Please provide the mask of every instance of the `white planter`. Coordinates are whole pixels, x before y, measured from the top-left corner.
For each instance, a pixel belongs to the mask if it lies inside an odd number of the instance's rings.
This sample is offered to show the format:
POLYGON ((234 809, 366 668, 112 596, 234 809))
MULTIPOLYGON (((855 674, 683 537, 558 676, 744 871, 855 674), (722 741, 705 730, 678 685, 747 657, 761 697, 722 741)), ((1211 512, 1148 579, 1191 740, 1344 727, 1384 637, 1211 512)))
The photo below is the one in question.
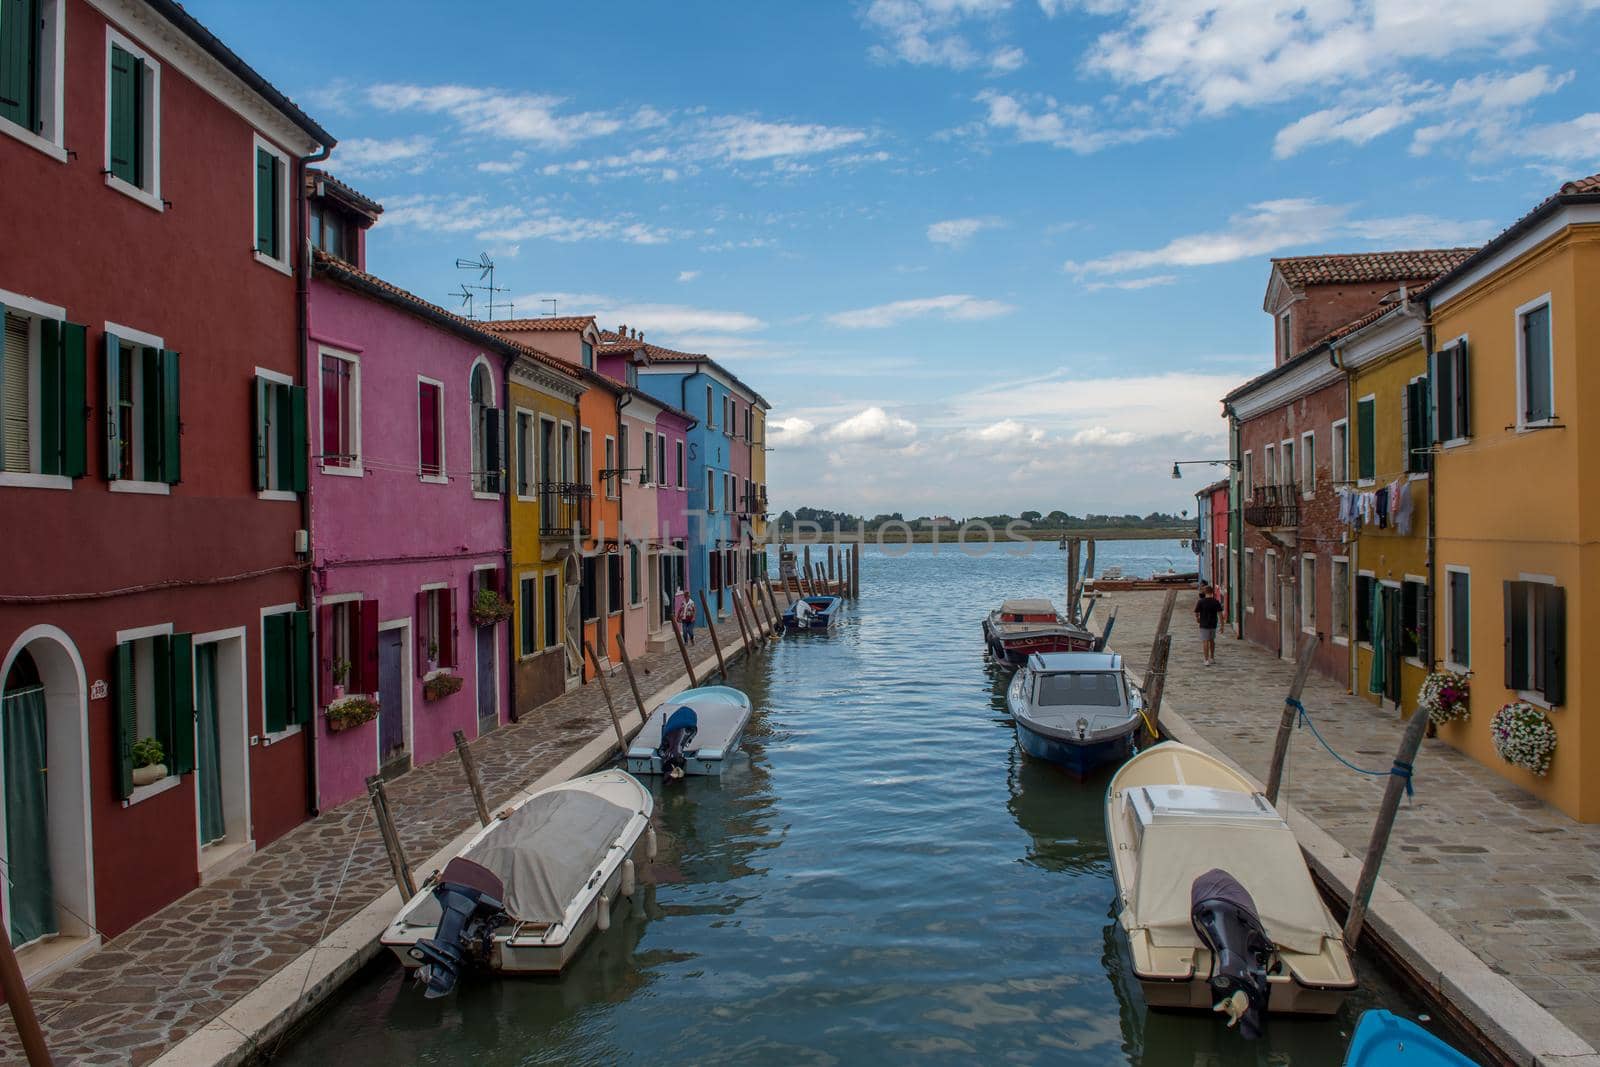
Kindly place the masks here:
POLYGON ((161 780, 168 776, 167 767, 163 764, 154 764, 141 767, 134 768, 132 772, 132 781, 135 786, 143 786, 152 784, 161 780))

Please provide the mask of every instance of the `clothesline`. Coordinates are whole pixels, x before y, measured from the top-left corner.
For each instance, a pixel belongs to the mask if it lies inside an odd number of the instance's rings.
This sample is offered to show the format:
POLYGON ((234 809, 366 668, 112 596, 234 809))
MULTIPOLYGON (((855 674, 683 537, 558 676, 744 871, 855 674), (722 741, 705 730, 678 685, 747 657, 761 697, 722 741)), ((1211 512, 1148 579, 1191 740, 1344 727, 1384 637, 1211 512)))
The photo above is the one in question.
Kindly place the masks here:
POLYGON ((1338 489, 1338 522, 1358 529, 1369 522, 1383 529, 1392 526, 1402 535, 1410 535, 1412 522, 1413 504, 1410 479, 1400 478, 1391 483, 1364 490, 1338 489))

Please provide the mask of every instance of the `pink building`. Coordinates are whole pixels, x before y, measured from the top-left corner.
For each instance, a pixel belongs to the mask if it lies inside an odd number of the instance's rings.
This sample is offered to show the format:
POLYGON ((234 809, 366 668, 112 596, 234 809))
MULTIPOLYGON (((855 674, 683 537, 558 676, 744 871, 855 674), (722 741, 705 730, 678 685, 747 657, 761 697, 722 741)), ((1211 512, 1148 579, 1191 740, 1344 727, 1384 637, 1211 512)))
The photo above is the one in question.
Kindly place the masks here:
MULTIPOLYGON (((369 274, 327 250, 334 240, 314 234, 318 247, 308 305, 312 495, 311 523, 319 673, 314 721, 318 804, 324 809, 361 793, 367 776, 433 760, 451 750, 456 729, 471 738, 495 727, 510 710, 508 625, 502 620, 476 625, 473 598, 483 589, 504 597, 507 539, 502 446, 503 368, 518 346, 369 274), (363 700, 377 702, 376 717, 337 729, 363 700)), ((332 246, 360 259, 362 245, 356 233, 371 223, 378 206, 328 194, 313 197, 313 219, 323 235, 340 232, 343 243, 332 246)))
POLYGON ((690 556, 688 549, 690 536, 687 435, 698 421, 686 412, 657 401, 656 425, 659 474, 657 484, 656 521, 660 544, 658 587, 663 594, 653 606, 655 626, 663 642, 670 639, 669 622, 673 596, 678 589, 693 589, 688 572, 690 556))

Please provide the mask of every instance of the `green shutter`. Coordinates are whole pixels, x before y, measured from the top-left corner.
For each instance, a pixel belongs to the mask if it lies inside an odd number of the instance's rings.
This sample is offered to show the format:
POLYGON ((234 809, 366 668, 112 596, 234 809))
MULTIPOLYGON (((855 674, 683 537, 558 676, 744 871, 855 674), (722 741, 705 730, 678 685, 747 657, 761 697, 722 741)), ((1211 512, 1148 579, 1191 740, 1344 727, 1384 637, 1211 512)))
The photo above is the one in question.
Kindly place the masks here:
POLYGON ((252 420, 254 424, 254 486, 258 491, 268 489, 268 459, 269 437, 268 414, 270 410, 270 392, 273 383, 257 375, 253 381, 252 394, 252 420))
POLYGON ((1365 400, 1358 402, 1358 434, 1357 438, 1358 458, 1358 477, 1363 480, 1375 478, 1375 401, 1365 400))
POLYGON ((1552 706, 1561 706, 1566 702, 1565 681, 1566 629, 1564 588, 1553 585, 1539 585, 1538 590, 1538 608, 1540 612, 1543 695, 1552 706))
POLYGON ((287 619, 288 639, 292 665, 287 682, 292 704, 286 721, 305 725, 311 722, 315 702, 314 688, 315 659, 311 628, 311 613, 307 610, 299 610, 282 617, 287 619))
POLYGON ((171 746, 167 754, 169 773, 179 775, 193 772, 195 764, 195 725, 193 650, 193 639, 190 633, 173 634, 170 643, 170 662, 166 665, 169 675, 169 732, 171 746))
POLYGON ((58 475, 62 473, 61 447, 65 433, 64 367, 62 359, 60 323, 46 319, 41 324, 39 371, 39 470, 41 474, 58 475))
POLYGON ((0 0, 0 118, 5 118, 31 131, 38 132, 39 61, 40 17, 37 0, 0 0))
POLYGON ((291 625, 287 613, 268 616, 263 620, 264 678, 265 697, 264 718, 264 732, 270 734, 280 732, 286 728, 289 721, 291 697, 289 686, 291 675, 291 625))
POLYGON ((172 655, 172 639, 170 635, 159 635, 152 638, 152 670, 154 686, 154 725, 153 736, 161 745, 169 773, 175 760, 175 749, 173 715, 174 705, 174 681, 171 669, 172 655))
POLYGON ((110 170, 112 175, 137 187, 143 188, 141 149, 142 133, 140 128, 142 119, 143 62, 116 45, 112 45, 110 67, 110 170))
POLYGON ((136 371, 142 383, 142 392, 135 408, 135 416, 142 424, 142 474, 145 481, 162 481, 164 425, 161 400, 163 394, 162 383, 161 352, 157 348, 141 346, 137 351, 136 371))
POLYGON ((158 480, 172 485, 181 482, 181 404, 180 353, 170 350, 162 350, 159 354, 159 398, 160 460, 158 480))
POLYGON ((307 388, 300 386, 290 386, 288 391, 289 399, 288 419, 291 459, 288 469, 288 482, 286 488, 298 493, 308 491, 308 419, 307 388))
POLYGON ((279 162, 275 155, 263 148, 258 147, 256 157, 256 248, 263 254, 273 258, 279 258, 278 242, 279 162))
POLYGON ((137 724, 134 682, 134 646, 131 641, 117 644, 115 655, 116 690, 114 711, 115 716, 118 798, 125 800, 131 797, 134 788, 132 778, 132 747, 136 737, 137 724))
POLYGON ((120 338, 108 331, 104 336, 104 348, 103 367, 106 415, 104 459, 105 463, 105 477, 108 481, 120 478, 121 462, 121 440, 124 431, 119 393, 122 351, 120 338))
POLYGON ((74 478, 83 477, 87 471, 87 430, 86 327, 70 322, 52 322, 46 321, 44 335, 48 344, 52 333, 56 334, 59 347, 59 474, 74 478))

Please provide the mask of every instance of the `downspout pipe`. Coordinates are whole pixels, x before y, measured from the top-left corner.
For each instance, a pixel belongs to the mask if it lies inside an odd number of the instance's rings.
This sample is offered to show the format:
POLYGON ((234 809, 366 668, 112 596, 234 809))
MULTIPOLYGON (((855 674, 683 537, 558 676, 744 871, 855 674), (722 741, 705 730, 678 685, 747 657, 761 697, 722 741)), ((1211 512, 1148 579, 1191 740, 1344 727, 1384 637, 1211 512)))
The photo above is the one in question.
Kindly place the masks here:
MULTIPOLYGON (((1437 463, 1441 453, 1431 455, 1427 468, 1427 504, 1426 565, 1429 604, 1428 647, 1423 650, 1430 673, 1435 669, 1439 658, 1436 654, 1440 598, 1437 585, 1436 530, 1436 491, 1437 463)), ((1433 416, 1439 399, 1434 395, 1432 369, 1435 338, 1430 297, 1424 296, 1419 305, 1408 305, 1408 313, 1419 315, 1423 326, 1424 355, 1429 371, 1429 403, 1430 423, 1428 437, 1431 445, 1437 420, 1433 416)))
MULTIPOLYGON (((619 466, 618 475, 618 507, 619 521, 617 535, 619 559, 626 564, 625 543, 626 534, 625 496, 623 490, 623 478, 626 467, 619 466)), ((624 382, 624 388, 618 392, 616 400, 616 410, 619 442, 622 437, 622 410, 630 405, 633 399, 632 393, 628 391, 624 382)), ((625 646, 627 635, 627 601, 625 595, 623 609, 620 614, 619 641, 625 646)), ((619 454, 618 459, 623 463, 627 463, 627 457, 623 457, 619 454)))
MULTIPOLYGON (((296 339, 297 349, 295 358, 296 376, 309 395, 312 387, 309 354, 309 286, 311 267, 306 184, 306 170, 309 165, 325 161, 330 157, 333 145, 330 140, 313 153, 297 158, 295 170, 295 215, 296 339)), ((313 565, 315 560, 310 481, 314 467, 308 432, 307 490, 300 494, 299 503, 302 529, 306 530, 307 548, 303 585, 304 600, 307 612, 314 612, 315 596, 313 565)), ((312 818, 320 815, 319 798, 318 761, 316 755, 316 723, 313 715, 313 722, 302 733, 305 738, 307 809, 312 818)))
MULTIPOLYGON (((1333 344, 1329 349, 1329 361, 1331 366, 1343 374, 1345 381, 1345 389, 1347 436, 1347 457, 1349 436, 1348 423, 1352 408, 1351 399, 1354 388, 1354 376, 1345 359, 1343 349, 1333 344)), ((1359 568, 1359 541, 1353 541, 1349 546, 1350 566, 1347 572, 1346 604, 1355 605, 1354 589, 1359 568)), ((1359 673, 1358 654, 1358 645, 1352 632, 1349 646, 1349 661, 1347 673, 1347 692, 1353 694, 1357 692, 1357 682, 1359 673)))
MULTIPOLYGON (((510 459, 511 446, 515 441, 514 412, 509 391, 513 367, 517 358, 508 352, 503 355, 503 390, 505 401, 504 411, 513 414, 513 420, 501 419, 507 442, 501 453, 506 459, 506 477, 501 479, 501 489, 504 502, 503 513, 505 595, 516 604, 513 568, 514 551, 512 510, 514 493, 511 484, 513 465, 510 459)), ((516 645, 516 627, 514 622, 506 627, 507 671, 508 721, 513 724, 519 721, 516 679, 517 652, 516 645)), ((524 602, 523 611, 531 610, 524 602)))

